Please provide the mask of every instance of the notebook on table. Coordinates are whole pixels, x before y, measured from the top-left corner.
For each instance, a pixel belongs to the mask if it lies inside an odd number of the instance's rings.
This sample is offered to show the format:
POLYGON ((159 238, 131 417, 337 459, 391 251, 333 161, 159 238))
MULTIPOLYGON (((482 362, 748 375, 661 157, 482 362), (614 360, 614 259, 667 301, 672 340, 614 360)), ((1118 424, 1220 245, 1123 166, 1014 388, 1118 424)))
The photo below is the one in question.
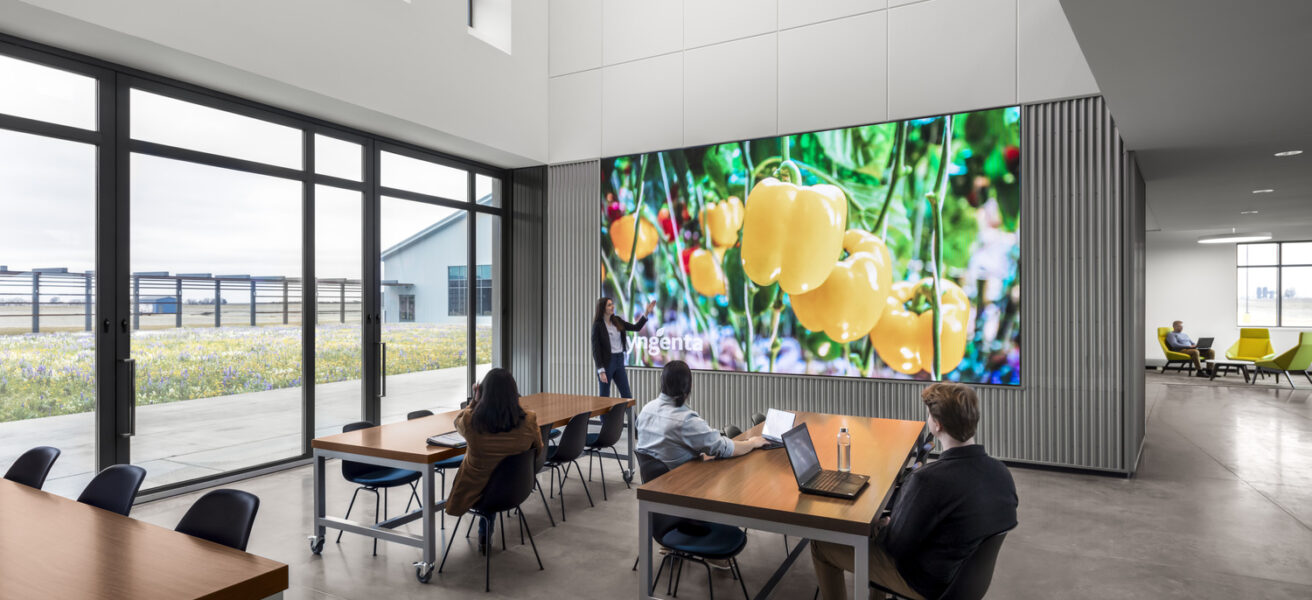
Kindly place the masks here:
POLYGON ((782 434, 793 428, 796 414, 771 408, 767 410, 762 436, 768 443, 760 449, 773 449, 783 447, 782 434))

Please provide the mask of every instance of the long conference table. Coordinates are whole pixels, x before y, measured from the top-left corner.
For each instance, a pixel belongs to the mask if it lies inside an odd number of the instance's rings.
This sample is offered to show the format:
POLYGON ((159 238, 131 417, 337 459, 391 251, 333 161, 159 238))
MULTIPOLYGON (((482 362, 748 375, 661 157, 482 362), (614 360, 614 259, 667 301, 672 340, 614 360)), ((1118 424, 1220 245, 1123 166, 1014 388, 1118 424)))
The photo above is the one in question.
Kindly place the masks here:
POLYGON ((177 600, 181 599, 234 600, 280 598, 288 586, 288 565, 81 503, 0 478, 0 598, 177 600))
MULTIPOLYGON (((437 515, 445 506, 445 501, 436 499, 434 463, 464 454, 464 448, 450 448, 427 445, 427 437, 454 431, 454 419, 460 411, 452 411, 421 418, 312 439, 314 474, 314 532, 310 537, 310 550, 319 555, 324 545, 327 527, 422 549, 422 560, 414 563, 417 579, 423 583, 429 583, 438 555, 437 515), (376 524, 353 521, 326 515, 326 460, 333 458, 421 472, 421 508, 376 524), (416 520, 422 520, 421 534, 415 535, 394 529, 416 520)), ((633 399, 555 394, 535 394, 520 398, 521 407, 536 414, 539 425, 562 426, 577 414, 602 415, 618 404, 625 404, 629 445, 628 468, 622 475, 629 482, 634 471, 634 446, 633 399)))
MULTIPOLYGON (((848 500, 801 493, 784 449, 755 451, 738 458, 707 461, 691 461, 638 488, 640 572, 638 598, 651 599, 653 590, 651 516, 659 513, 795 536, 802 539, 757 594, 757 598, 769 598, 780 579, 807 546, 808 540, 821 540, 855 547, 854 599, 867 597, 869 541, 899 479, 925 436, 925 422, 798 412, 796 423, 807 422, 822 468, 835 469, 837 452, 836 437, 840 426, 848 425, 852 438, 852 472, 870 476, 869 484, 857 498, 848 500)), ((760 434, 763 424, 743 433, 738 440, 760 434)))

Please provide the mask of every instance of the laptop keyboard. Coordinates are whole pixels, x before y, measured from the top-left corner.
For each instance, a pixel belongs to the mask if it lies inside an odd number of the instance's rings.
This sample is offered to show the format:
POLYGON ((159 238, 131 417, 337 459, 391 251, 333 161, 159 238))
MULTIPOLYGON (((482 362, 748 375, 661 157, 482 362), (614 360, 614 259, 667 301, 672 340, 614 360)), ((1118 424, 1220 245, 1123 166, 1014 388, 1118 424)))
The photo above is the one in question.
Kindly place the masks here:
POLYGON ((822 471, 813 481, 811 485, 813 488, 831 490, 835 489, 846 481, 846 476, 840 472, 834 471, 822 471))

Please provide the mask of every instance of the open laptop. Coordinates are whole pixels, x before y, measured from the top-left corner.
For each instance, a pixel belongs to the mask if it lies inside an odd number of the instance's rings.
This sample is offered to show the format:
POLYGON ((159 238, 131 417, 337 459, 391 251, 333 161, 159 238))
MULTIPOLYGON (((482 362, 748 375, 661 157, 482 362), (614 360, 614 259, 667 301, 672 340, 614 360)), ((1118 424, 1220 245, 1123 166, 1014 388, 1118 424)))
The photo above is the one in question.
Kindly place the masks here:
POLYGON ((868 484, 869 476, 821 469, 806 423, 802 423, 781 435, 787 454, 801 492, 806 493, 848 499, 855 498, 868 484))
POLYGON ((1214 342, 1214 337, 1201 337, 1198 341, 1196 345, 1197 349, 1211 349, 1214 342))
POLYGON ((768 443, 760 449, 773 449, 783 447, 782 434, 793 428, 796 414, 771 408, 767 410, 762 436, 768 443))

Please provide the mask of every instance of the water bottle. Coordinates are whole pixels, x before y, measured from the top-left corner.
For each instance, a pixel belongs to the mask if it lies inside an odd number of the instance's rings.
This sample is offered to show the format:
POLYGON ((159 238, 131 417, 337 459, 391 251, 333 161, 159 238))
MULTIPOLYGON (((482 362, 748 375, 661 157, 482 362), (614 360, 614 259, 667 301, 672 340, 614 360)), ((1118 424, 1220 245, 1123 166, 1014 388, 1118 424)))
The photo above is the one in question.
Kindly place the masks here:
POLYGON ((840 428, 837 438, 837 470, 844 473, 850 472, 851 468, 851 436, 846 426, 840 428))

